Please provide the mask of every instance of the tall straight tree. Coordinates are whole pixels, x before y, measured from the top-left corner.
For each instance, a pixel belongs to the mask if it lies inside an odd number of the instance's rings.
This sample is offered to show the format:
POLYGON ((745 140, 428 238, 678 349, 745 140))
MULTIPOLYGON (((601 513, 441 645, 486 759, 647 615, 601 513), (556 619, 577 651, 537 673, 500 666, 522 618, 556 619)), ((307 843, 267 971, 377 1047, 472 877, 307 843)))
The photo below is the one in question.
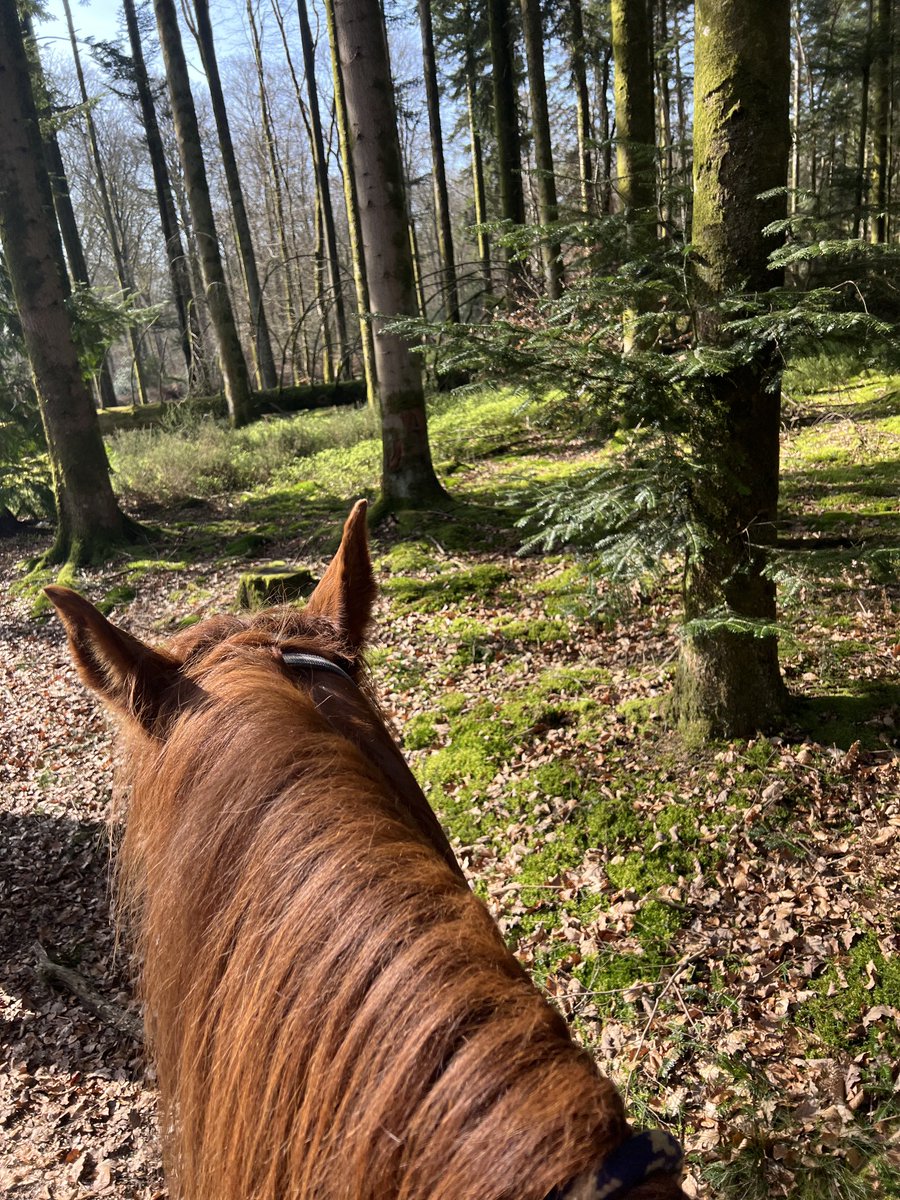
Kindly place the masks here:
POLYGON ((339 366, 345 374, 349 369, 349 357, 346 316, 340 272, 336 231, 328 171, 328 163, 316 80, 315 49, 305 0, 297 0, 301 47, 305 71, 312 150, 319 209, 326 252, 332 304, 335 320, 339 366))
POLYGON ((354 172, 350 163, 351 147, 351 133, 343 74, 337 47, 336 17, 334 0, 323 0, 331 52, 335 113, 340 148, 344 194, 349 236, 351 261, 356 295, 363 367, 369 406, 374 407, 378 401, 378 390, 373 327, 366 315, 371 311, 362 233, 359 198, 354 172))
POLYGON ((595 207, 591 136, 590 95, 588 86, 585 53, 584 21, 582 0, 568 0, 568 44, 570 69, 576 97, 576 128, 578 151, 580 193, 582 208, 586 214, 591 214, 595 207))
POLYGON ((83 563, 101 559, 112 545, 129 539, 137 530, 118 508, 111 486, 109 468, 92 396, 84 380, 74 342, 71 318, 66 302, 69 292, 62 246, 54 214, 53 199, 16 0, 0 0, 0 237, 32 371, 48 447, 57 507, 57 537, 47 560, 83 563))
POLYGON ((191 216, 197 241, 199 260, 207 302, 214 331, 230 420, 234 426, 244 425, 250 418, 250 382, 224 272, 207 180, 200 136, 174 0, 153 0, 165 65, 167 83, 191 216))
POLYGON ((208 0, 194 0, 197 40, 208 83, 219 145, 247 295, 260 384, 266 389, 278 387, 279 380, 263 298, 252 235, 241 183, 218 66, 208 0))
POLYGON ((425 99, 428 110, 428 131, 431 135, 431 158, 434 187, 434 220, 438 235, 438 256, 443 277, 444 307, 448 320, 460 320, 460 292, 456 280, 456 260, 454 252, 454 231, 450 217, 450 194, 446 185, 446 168, 444 162, 444 141, 440 120, 440 93, 438 89, 438 68, 434 53, 434 33, 431 16, 431 0, 419 0, 419 28, 422 38, 422 64, 425 68, 425 99))
MULTIPOLYGON (((271 197, 274 220, 274 236, 280 246, 282 266, 280 272, 287 324, 293 338, 296 330, 306 331, 301 318, 298 323, 294 278, 294 256, 289 245, 289 225, 285 208, 286 185, 280 157, 264 71, 260 35, 257 25, 255 6, 256 0, 246 0, 245 8, 253 48, 263 141, 269 166, 267 191, 271 197)), ((292 355, 290 365, 294 383, 300 381, 292 355)), ((311 375, 312 363, 307 363, 304 368, 307 375, 311 375)), ((303 306, 301 301, 300 310, 302 315, 303 306)))
POLYGON ((440 501, 446 496, 435 474, 430 453, 421 367, 408 339, 385 331, 384 325, 391 317, 416 315, 417 307, 403 166, 384 19, 379 0, 334 0, 335 50, 343 83, 349 129, 350 166, 356 183, 370 302, 374 313, 374 349, 381 413, 383 456, 381 500, 386 507, 423 507, 440 501))
MULTIPOLYGON (((487 0, 492 87, 493 91, 496 168, 500 203, 500 218, 515 225, 525 225, 525 213, 521 144, 519 125, 515 69, 509 0, 487 0)), ((513 291, 522 272, 521 264, 513 259, 509 266, 509 284, 513 291)))
POLYGON ((893 51, 892 27, 893 0, 878 0, 873 27, 872 114, 872 147, 870 193, 870 241, 876 244, 887 241, 889 147, 891 120, 892 71, 893 51))
POLYGON ((458 289, 449 198, 445 165, 440 110, 440 103, 431 7, 431 0, 418 0, 418 13, 422 44, 425 88, 429 123, 433 178, 433 185, 438 252, 443 279, 443 297, 447 320, 458 322, 460 318, 458 289))
MULTIPOLYGON (((22 17, 26 48, 33 74, 32 91, 42 119, 40 123, 44 146, 45 159, 50 180, 55 208, 69 273, 72 283, 88 289, 91 284, 81 236, 72 201, 66 172, 56 132, 45 109, 49 104, 46 82, 34 33, 32 15, 26 11, 22 17)), ((101 408, 115 406, 116 398, 108 353, 104 358, 95 380, 101 408)))
MULTIPOLYGON (((69 0, 63 0, 63 4, 85 119, 91 154, 95 168, 97 188, 100 198, 104 221, 111 245, 118 282, 124 296, 131 297, 135 291, 130 265, 127 261, 113 210, 113 206, 90 104, 69 0)), ((130 323, 129 330, 138 400, 144 404, 149 400, 148 381, 140 335, 134 325, 130 323)))
MULTIPOLYGON (((775 583, 766 575, 766 549, 775 542, 779 476, 780 393, 773 380, 774 347, 768 347, 751 360, 707 382, 711 433, 697 450, 709 474, 700 497, 711 538, 684 578, 684 606, 688 622, 714 621, 704 631, 702 623, 683 641, 674 698, 678 718, 728 736, 745 736, 776 721, 787 697, 779 671, 776 639, 769 630, 776 617, 775 583)), ((693 238, 698 286, 706 300, 699 319, 701 337, 708 344, 728 346, 719 301, 737 289, 762 292, 780 283, 778 273, 768 270, 768 254, 779 242, 762 231, 785 215, 789 150, 790 0, 697 0, 695 25, 694 200, 693 238)))
MULTIPOLYGON (((628 225, 630 253, 636 257, 650 249, 655 236, 656 220, 656 134, 653 79, 652 28, 647 0, 611 0, 612 47, 614 63, 614 94, 615 100, 617 193, 628 225)), ((633 313, 625 313, 623 340, 626 353, 637 348, 633 313)))
POLYGON ((203 376, 202 357, 202 338, 194 304, 189 265, 185 257, 164 147, 157 117, 155 104, 144 57, 139 23, 134 0, 122 0, 132 59, 133 75, 151 165, 171 284, 189 383, 200 382, 203 376))
MULTIPOLYGON (((558 218, 558 209, 545 75, 543 21, 540 0, 520 0, 527 65, 535 163, 538 218, 542 226, 552 225, 558 218)), ((541 255, 547 295, 556 300, 561 294, 562 280, 561 248, 558 240, 551 237, 541 237, 541 255)))

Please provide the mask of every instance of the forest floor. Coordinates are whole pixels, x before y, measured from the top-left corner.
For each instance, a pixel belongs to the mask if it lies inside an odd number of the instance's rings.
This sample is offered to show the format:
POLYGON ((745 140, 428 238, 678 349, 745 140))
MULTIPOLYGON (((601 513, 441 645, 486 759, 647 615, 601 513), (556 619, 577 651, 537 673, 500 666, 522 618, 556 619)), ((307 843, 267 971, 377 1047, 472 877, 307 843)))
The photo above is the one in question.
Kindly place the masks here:
MULTIPOLYGON (((835 390, 791 398, 783 443, 785 555, 783 669, 798 704, 779 736, 687 746, 664 727, 659 710, 677 654, 677 588, 621 595, 594 581, 572 555, 518 557, 517 517, 547 486, 594 463, 602 452, 585 444, 550 444, 512 395, 475 397, 444 410, 433 424, 437 458, 457 504, 450 512, 401 517, 377 533, 373 546, 381 589, 371 661, 381 699, 469 875, 519 956, 624 1092, 636 1123, 664 1124, 683 1137, 689 1152, 689 1195, 738 1199, 844 1200, 900 1194, 900 517, 900 399, 896 381, 872 378, 835 390)), ((18 1200, 71 1200, 91 1196, 162 1200, 152 1073, 124 1017, 137 1015, 109 911, 107 813, 114 764, 109 723, 75 678, 57 622, 36 611, 34 593, 11 594, 24 558, 43 549, 46 537, 33 535, 0 549, 0 1193, 18 1200), (73 970, 114 1010, 97 1015, 69 990, 51 986, 38 966, 39 949, 73 970)), ((114 463, 140 517, 158 528, 151 549, 70 581, 141 637, 158 637, 234 604, 238 578, 251 562, 282 560, 322 567, 352 499, 372 490, 379 456, 375 442, 309 449, 307 431, 329 417, 315 413, 278 424, 306 442, 308 454, 239 492, 211 470, 204 484, 196 440, 183 439, 192 492, 151 480, 150 441, 114 446, 114 463)))

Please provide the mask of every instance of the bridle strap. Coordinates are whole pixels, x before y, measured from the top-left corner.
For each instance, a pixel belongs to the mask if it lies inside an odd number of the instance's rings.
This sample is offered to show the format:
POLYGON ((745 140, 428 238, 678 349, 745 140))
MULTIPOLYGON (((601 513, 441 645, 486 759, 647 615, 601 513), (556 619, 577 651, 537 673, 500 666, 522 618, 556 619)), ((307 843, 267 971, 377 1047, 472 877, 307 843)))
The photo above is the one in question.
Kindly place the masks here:
POLYGON ((355 685, 353 678, 339 665, 324 657, 304 652, 284 651, 281 655, 282 660, 287 666, 329 671, 342 677, 355 685))

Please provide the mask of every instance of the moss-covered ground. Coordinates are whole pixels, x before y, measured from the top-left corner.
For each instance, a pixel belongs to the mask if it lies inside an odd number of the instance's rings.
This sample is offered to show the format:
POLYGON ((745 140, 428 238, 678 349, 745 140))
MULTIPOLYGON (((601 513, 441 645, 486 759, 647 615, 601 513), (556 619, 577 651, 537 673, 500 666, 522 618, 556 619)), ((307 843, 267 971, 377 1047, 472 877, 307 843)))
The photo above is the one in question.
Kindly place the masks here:
MULTIPOLYGON (((900 397, 897 380, 871 377, 822 393, 792 394, 783 445, 782 529, 783 669, 797 701, 787 727, 749 742, 684 746, 665 728, 660 713, 677 653, 676 583, 629 602, 591 580, 573 555, 519 557, 517 518, 548 484, 598 461, 603 448, 548 440, 514 394, 478 394, 440 404, 431 423, 436 462, 455 503, 447 512, 400 513, 374 532, 373 550, 382 593, 370 662, 384 706, 477 891, 493 909, 510 944, 623 1090, 637 1122, 664 1123, 686 1139, 694 1196, 810 1198, 900 1195, 900 764, 897 739, 900 722, 900 397)), ((233 603, 237 576, 251 563, 277 559, 319 568, 335 546, 350 501, 376 488, 379 450, 366 412, 293 416, 271 435, 226 435, 216 427, 118 434, 111 450, 123 491, 159 535, 140 554, 77 582, 138 633, 166 633, 233 603)))

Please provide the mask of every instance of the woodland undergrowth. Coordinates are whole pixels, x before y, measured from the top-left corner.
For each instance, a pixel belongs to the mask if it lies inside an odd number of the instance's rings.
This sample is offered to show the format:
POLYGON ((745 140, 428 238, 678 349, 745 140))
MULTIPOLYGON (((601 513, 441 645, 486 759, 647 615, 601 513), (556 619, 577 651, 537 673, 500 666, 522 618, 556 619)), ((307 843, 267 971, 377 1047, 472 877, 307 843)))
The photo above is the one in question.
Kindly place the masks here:
MULTIPOLYGON (((475 393, 440 402, 431 419, 435 458, 456 505, 449 511, 399 515, 374 531, 374 552, 382 591, 370 661, 383 704, 471 879, 524 963, 621 1088, 637 1123, 663 1124, 683 1137, 690 1155, 689 1193, 726 1199, 900 1197, 900 684, 899 380, 880 376, 824 379, 821 365, 809 364, 786 380, 781 537, 782 667, 796 703, 786 727, 751 741, 687 745, 667 731, 660 712, 677 653, 677 579, 672 574, 615 588, 568 548, 522 554, 521 514, 551 487, 615 462, 615 443, 548 436, 537 408, 513 393, 475 393)), ((105 820, 112 758, 107 724, 75 680, 56 625, 34 615, 29 594, 0 600, 0 739, 6 751, 0 763, 0 1009, 11 1051, 0 1065, 0 1185, 12 1197, 162 1196, 153 1118, 153 1081, 138 1048, 67 995, 49 991, 35 976, 31 947, 37 941, 117 1006, 131 1006, 125 956, 115 955, 107 902, 105 820)), ((142 551, 69 580, 142 636, 161 636, 233 604, 238 575, 253 562, 294 561, 319 568, 334 546, 349 500, 373 490, 380 457, 367 414, 305 414, 234 436, 207 423, 116 437, 112 455, 120 488, 155 537, 142 551)), ((21 559, 41 549, 41 534, 0 551, 5 594, 21 559)))

